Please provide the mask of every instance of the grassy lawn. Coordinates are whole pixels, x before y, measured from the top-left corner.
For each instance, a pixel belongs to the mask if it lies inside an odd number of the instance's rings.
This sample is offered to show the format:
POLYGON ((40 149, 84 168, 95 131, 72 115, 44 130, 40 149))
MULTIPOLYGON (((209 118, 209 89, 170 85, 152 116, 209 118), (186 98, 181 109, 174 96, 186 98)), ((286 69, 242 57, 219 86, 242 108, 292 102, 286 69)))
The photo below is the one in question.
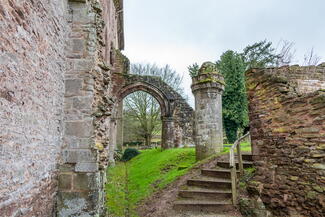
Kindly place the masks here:
MULTIPOLYGON (((108 182, 106 187, 107 199, 107 209, 108 207, 110 217, 125 216, 137 216, 135 212, 136 205, 155 191, 164 187, 168 184, 172 182, 178 177, 183 175, 196 164, 195 155, 195 148, 184 148, 180 149, 172 149, 161 151, 161 149, 153 149, 141 151, 141 154, 126 163, 118 162, 115 167, 108 168, 108 182)), ((250 151, 250 143, 243 143, 241 146, 243 151, 250 151)), ((229 144, 224 147, 224 153, 228 152, 231 145, 229 144)))
MULTIPOLYGON (((241 143, 241 151, 246 152, 250 152, 251 150, 251 144, 247 142, 243 143, 241 143)), ((228 152, 231 147, 233 144, 224 144, 224 151, 227 152, 228 152)))
POLYGON ((178 177, 186 173, 190 167, 194 165, 196 161, 195 158, 195 148, 185 148, 183 149, 173 149, 162 151, 159 149, 154 149, 142 151, 142 153, 130 161, 126 163, 119 162, 115 167, 109 168, 108 173, 108 183, 106 187, 107 197, 107 205, 110 212, 110 216, 125 216, 125 212, 129 212, 130 216, 136 216, 134 209, 137 203, 148 196, 156 190, 164 187, 173 181, 178 177))

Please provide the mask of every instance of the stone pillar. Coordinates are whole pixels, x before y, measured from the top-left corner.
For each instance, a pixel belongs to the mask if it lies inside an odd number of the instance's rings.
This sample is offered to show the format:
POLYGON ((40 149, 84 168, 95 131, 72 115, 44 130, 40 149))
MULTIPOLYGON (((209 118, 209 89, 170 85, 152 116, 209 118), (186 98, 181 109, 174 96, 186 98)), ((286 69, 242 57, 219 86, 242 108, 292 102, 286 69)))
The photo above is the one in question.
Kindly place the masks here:
POLYGON ((196 156, 197 160, 201 160, 219 152, 223 151, 223 140, 222 117, 222 93, 224 89, 224 80, 222 75, 218 73, 215 64, 209 62, 205 62, 201 67, 198 74, 192 78, 192 84, 191 88, 195 98, 194 139, 196 147, 196 156))
POLYGON ((162 149, 166 149, 173 148, 174 146, 174 121, 172 117, 162 117, 162 142, 161 140, 162 145, 162 149))
POLYGON ((59 168, 59 172, 56 217, 79 216, 99 216, 104 214, 104 183, 106 175, 104 170, 99 170, 99 151, 105 148, 99 143, 97 144, 95 140, 95 124, 93 104, 95 99, 95 81, 92 72, 96 65, 95 58, 97 48, 97 34, 95 14, 93 12, 92 5, 85 1, 69 1, 72 31, 69 35, 67 66, 68 66, 65 76, 65 105, 64 109, 65 117, 64 127, 65 125, 64 145, 62 152, 62 163, 59 168))
POLYGON ((116 147, 118 150, 122 150, 123 144, 123 100, 121 100, 118 105, 117 112, 117 117, 116 124, 117 124, 116 147))

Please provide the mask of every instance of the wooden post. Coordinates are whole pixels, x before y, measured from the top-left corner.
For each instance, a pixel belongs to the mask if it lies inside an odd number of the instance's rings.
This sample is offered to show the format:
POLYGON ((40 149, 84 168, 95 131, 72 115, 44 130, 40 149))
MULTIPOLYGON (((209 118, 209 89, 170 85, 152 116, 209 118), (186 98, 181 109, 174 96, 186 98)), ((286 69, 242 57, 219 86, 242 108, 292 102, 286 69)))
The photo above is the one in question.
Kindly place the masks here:
POLYGON ((249 134, 248 132, 247 134, 235 141, 235 142, 231 148, 230 147, 229 156, 229 163, 231 171, 231 185, 232 197, 232 201, 233 205, 236 205, 237 203, 237 171, 235 159, 235 148, 237 149, 238 161, 240 172, 241 176, 244 173, 242 156, 241 152, 240 141, 250 135, 249 134))
POLYGON ((236 167, 232 167, 231 170, 231 176, 232 192, 232 201, 233 205, 236 205, 237 203, 237 187, 236 172, 236 167))
POLYGON ((237 149, 238 161, 240 173, 241 176, 244 174, 243 163, 241 151, 240 142, 237 144, 237 149))
POLYGON ((236 165, 234 157, 234 150, 235 149, 231 148, 229 153, 230 161, 231 177, 231 183, 232 197, 232 201, 233 205, 236 205, 237 203, 237 188, 236 171, 236 165))

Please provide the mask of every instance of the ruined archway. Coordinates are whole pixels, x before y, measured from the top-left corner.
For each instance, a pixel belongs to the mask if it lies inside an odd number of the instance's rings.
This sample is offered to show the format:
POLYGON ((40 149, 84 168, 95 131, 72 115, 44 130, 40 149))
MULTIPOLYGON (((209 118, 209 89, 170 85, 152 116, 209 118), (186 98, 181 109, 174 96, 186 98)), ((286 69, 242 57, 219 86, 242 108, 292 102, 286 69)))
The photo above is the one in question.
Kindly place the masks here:
POLYGON ((146 88, 140 87, 139 88, 138 83, 135 88, 130 89, 126 89, 125 94, 120 98, 121 100, 119 103, 121 106, 118 111, 119 114, 117 124, 117 149, 121 150, 123 149, 122 145, 143 144, 147 147, 151 146, 154 139, 157 143, 159 141, 158 145, 161 146, 162 136, 162 121, 161 119, 162 115, 166 110, 164 101, 161 101, 161 98, 156 96, 152 92, 147 90, 146 88))
POLYGON ((161 90, 150 84, 143 82, 136 81, 135 83, 126 86, 120 90, 117 94, 117 101, 118 103, 122 101, 128 95, 138 91, 143 91, 149 94, 155 98, 159 104, 161 109, 161 114, 163 117, 170 116, 171 104, 166 98, 167 98, 161 90))
MULTIPOLYGON (((112 121, 111 125, 113 129, 113 134, 115 135, 111 141, 111 148, 116 147, 118 136, 118 123, 121 118, 122 101, 129 94, 139 91, 143 91, 154 97, 158 102, 161 108, 162 130, 162 137, 161 141, 163 149, 177 147, 181 144, 185 145, 192 144, 192 124, 193 110, 180 95, 175 91, 159 77, 155 76, 147 76, 131 74, 119 72, 115 72, 112 77, 114 85, 112 91, 114 98, 114 102, 115 102, 112 114, 112 121)), ((117 69, 121 69, 120 67, 116 67, 117 69)))

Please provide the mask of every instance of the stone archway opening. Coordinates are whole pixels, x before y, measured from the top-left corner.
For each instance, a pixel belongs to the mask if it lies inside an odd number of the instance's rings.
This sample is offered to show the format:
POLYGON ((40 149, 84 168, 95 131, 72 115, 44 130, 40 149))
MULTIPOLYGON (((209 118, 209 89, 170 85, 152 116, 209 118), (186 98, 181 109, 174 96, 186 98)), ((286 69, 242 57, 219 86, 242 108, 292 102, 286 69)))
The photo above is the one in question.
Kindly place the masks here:
POLYGON ((161 132, 161 145, 162 149, 167 149, 176 147, 193 145, 193 117, 194 111, 188 104, 184 98, 158 76, 131 74, 129 73, 130 69, 128 59, 122 54, 117 52, 116 61, 112 77, 112 87, 108 92, 112 93, 111 99, 114 104, 112 109, 110 127, 110 154, 109 158, 113 163, 114 161, 112 154, 117 148, 117 144, 120 143, 121 133, 121 124, 117 124, 121 119, 123 104, 123 99, 130 94, 139 91, 146 92, 156 99, 160 106, 162 131, 161 132))
POLYGON ((117 92, 116 97, 116 102, 113 111, 112 125, 114 129, 113 133, 116 135, 113 137, 111 146, 116 147, 120 144, 122 144, 123 132, 123 125, 122 121, 123 111, 123 100, 127 97, 140 92, 145 93, 149 95, 159 104, 159 110, 161 122, 161 148, 166 149, 174 147, 174 114, 172 106, 172 101, 168 100, 167 96, 158 88, 149 83, 143 82, 134 82, 133 84, 127 85, 123 87, 117 92))
POLYGON ((139 91, 135 91, 125 96, 119 103, 119 107, 117 113, 117 133, 116 144, 118 149, 121 150, 122 148, 122 144, 129 146, 137 146, 141 145, 145 147, 154 147, 161 146, 162 142, 162 120, 161 116, 162 112, 162 108, 157 99, 149 93, 145 91, 141 90, 139 91))

